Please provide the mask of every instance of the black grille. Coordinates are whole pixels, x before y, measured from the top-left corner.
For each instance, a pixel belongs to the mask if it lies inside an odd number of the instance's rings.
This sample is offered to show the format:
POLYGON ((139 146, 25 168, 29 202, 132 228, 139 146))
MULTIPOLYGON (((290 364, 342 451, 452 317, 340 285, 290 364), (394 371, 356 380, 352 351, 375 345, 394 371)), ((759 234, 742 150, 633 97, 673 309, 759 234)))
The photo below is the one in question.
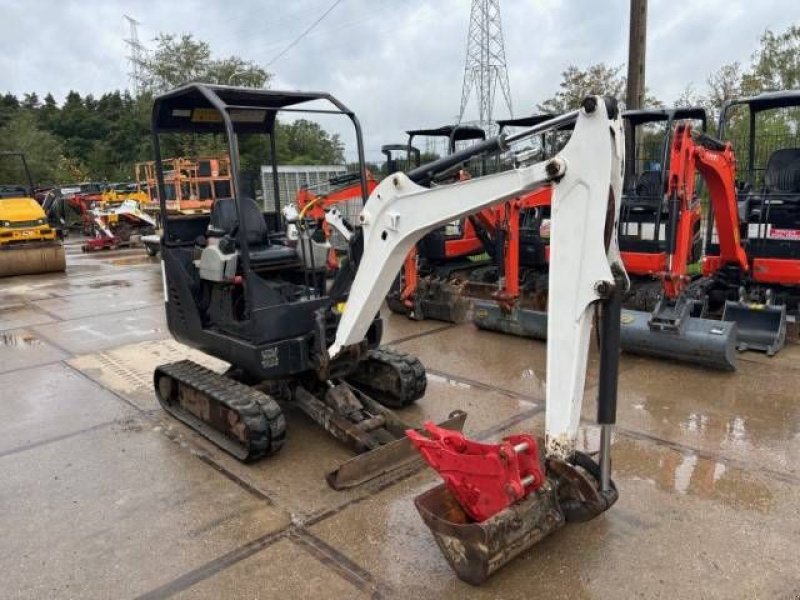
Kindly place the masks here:
POLYGON ((40 225, 39 220, 31 220, 27 221, 9 221, 9 227, 17 229, 24 228, 36 227, 40 225))

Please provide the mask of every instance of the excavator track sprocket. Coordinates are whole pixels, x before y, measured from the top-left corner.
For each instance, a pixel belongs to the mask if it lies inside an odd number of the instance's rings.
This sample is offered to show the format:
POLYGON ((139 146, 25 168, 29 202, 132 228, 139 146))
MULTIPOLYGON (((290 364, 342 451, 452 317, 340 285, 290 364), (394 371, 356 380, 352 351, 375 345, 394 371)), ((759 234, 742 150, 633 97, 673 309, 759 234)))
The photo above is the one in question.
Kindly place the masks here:
POLYGON ((424 395, 427 385, 427 380, 424 366, 417 357, 384 347, 380 347, 369 351, 365 360, 361 361, 356 371, 346 378, 348 382, 372 396, 380 403, 391 408, 402 408, 415 402, 424 395))
POLYGON ((282 447, 286 436, 286 422, 279 404, 270 396, 188 360, 157 366, 154 375, 154 386, 157 397, 164 410, 240 460, 252 461, 276 452, 282 447))

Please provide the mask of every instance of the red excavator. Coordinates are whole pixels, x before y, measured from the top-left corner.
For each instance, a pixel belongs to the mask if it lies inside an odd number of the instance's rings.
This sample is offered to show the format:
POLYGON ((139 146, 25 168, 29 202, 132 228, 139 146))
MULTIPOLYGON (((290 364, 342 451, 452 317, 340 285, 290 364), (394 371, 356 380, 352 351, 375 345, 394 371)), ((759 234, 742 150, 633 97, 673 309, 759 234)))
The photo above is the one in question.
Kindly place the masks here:
POLYGON ((736 330, 733 324, 709 318, 707 286, 714 279, 692 281, 688 271, 697 232, 700 228, 701 208, 696 191, 696 174, 700 175, 707 186, 712 218, 715 224, 719 243, 718 268, 729 266, 745 272, 749 271, 748 260, 740 242, 735 185, 735 158, 731 145, 715 139, 705 133, 693 134, 691 124, 682 121, 675 126, 670 149, 665 194, 669 212, 664 259, 660 270, 653 273, 661 280, 662 293, 652 312, 625 310, 622 317, 621 346, 626 351, 679 360, 710 367, 734 370, 736 330))
POLYGON ((800 107, 800 90, 767 93, 727 102, 722 108, 718 127, 720 138, 733 141, 737 150, 737 172, 736 191, 738 203, 739 235, 748 259, 747 268, 725 262, 722 246, 722 234, 715 220, 709 220, 703 271, 709 281, 707 294, 711 311, 722 311, 722 320, 737 322, 737 349, 763 351, 772 356, 784 346, 787 332, 787 321, 797 323, 800 300, 800 132, 798 126, 800 107))
MULTIPOLYGON (((485 252, 493 252, 487 231, 493 227, 497 217, 498 208, 492 208, 453 222, 426 235, 408 255, 398 276, 387 297, 387 304, 392 311, 420 321, 427 318, 450 322, 462 322, 468 314, 469 302, 463 297, 462 289, 471 272, 490 261, 477 258, 485 252)), ((485 140, 486 134, 481 128, 463 125, 456 125, 430 129, 408 130, 406 163, 411 165, 415 138, 447 138, 447 156, 453 155, 459 142, 475 144, 485 140)), ((488 169, 486 156, 478 156, 478 163, 471 165, 463 162, 455 164, 448 170, 429 177, 428 184, 444 184, 471 178, 470 169, 485 173, 488 169)), ((392 145, 393 149, 398 150, 400 146, 392 145)))
MULTIPOLYGON (((686 277, 688 265, 699 260, 701 250, 701 206, 694 189, 685 203, 669 202, 667 193, 674 126, 675 122, 694 123, 704 132, 706 128, 706 112, 701 108, 629 110, 623 116, 627 131, 627 155, 625 184, 618 235, 621 254, 632 283, 625 305, 650 313, 666 288, 668 297, 674 297, 679 283, 686 277)), ((546 333, 547 272, 548 262, 549 188, 542 188, 534 193, 506 204, 505 225, 499 227, 498 239, 519 240, 504 244, 504 251, 498 250, 501 277, 497 277, 498 289, 491 300, 475 299, 474 322, 480 327, 544 340, 546 333)), ((551 151, 558 148, 559 140, 550 142, 551 151)), ((551 132, 564 138, 569 131, 551 132)), ((542 149, 547 149, 546 141, 542 139, 542 149)))
MULTIPOLYGON (((479 328, 541 339, 546 339, 547 321, 546 317, 551 186, 545 186, 503 204, 491 233, 495 246, 494 267, 475 273, 465 290, 465 295, 473 298, 473 321, 479 328)), ((550 128, 531 138, 525 154, 543 161, 551 157, 566 143, 572 128, 571 122, 554 129, 550 128)), ((528 117, 498 121, 501 135, 505 130, 521 127, 535 129, 540 125, 553 119, 555 114, 537 114, 528 117)))
MULTIPOLYGON (((704 135, 693 137, 687 127, 678 126, 672 147, 668 199, 685 207, 694 192, 695 173, 700 173, 708 187, 710 202, 704 256, 701 261, 702 277, 688 283, 681 243, 669 255, 669 276, 664 278, 664 296, 650 316, 631 311, 622 316, 622 347, 630 351, 678 359, 726 369, 734 369, 734 349, 763 351, 772 357, 785 343, 788 317, 796 319, 800 297, 800 137, 797 132, 797 109, 800 105, 800 91, 770 93, 726 103, 721 112, 719 134, 736 142, 741 151, 735 156, 730 142, 723 142, 704 135)), ((685 240, 687 234, 679 228, 675 232, 685 240)))

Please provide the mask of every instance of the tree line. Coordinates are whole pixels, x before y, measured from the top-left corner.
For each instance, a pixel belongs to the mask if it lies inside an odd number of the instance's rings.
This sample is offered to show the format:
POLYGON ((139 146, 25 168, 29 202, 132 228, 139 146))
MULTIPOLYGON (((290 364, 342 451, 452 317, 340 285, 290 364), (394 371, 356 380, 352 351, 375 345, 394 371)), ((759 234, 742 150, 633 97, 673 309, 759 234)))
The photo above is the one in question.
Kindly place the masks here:
MULTIPOLYGON (((92 180, 112 182, 133 181, 135 163, 153 159, 150 132, 150 113, 153 97, 157 94, 192 81, 239 85, 260 88, 268 87, 272 76, 261 68, 238 57, 213 58, 208 44, 189 35, 160 35, 156 40, 156 49, 139 64, 138 96, 126 91, 112 91, 97 97, 71 90, 60 105, 50 93, 41 98, 35 93, 27 93, 20 97, 10 93, 0 96, 0 150, 24 152, 36 185, 60 184, 92 180)), ((344 147, 338 135, 326 132, 319 124, 309 120, 300 119, 290 122, 278 122, 276 126, 276 151, 279 164, 340 164, 344 162, 344 147)), ((225 152, 224 140, 207 136, 171 135, 164 138, 162 154, 166 157, 225 152)), ((245 179, 253 184, 262 163, 269 159, 269 146, 262 141, 252 139, 242 143, 241 158, 245 179)), ((15 164, 0 164, 0 182, 19 175, 15 164)))

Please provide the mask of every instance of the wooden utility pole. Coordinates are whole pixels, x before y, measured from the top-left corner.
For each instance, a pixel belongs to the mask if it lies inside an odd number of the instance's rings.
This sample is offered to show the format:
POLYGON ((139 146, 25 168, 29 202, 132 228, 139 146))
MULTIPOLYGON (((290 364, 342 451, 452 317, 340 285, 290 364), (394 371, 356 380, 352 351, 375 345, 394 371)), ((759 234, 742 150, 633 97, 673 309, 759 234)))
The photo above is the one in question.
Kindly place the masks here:
POLYGON ((646 51, 647 7, 647 0, 630 0, 630 14, 629 47, 627 79, 626 104, 627 109, 637 109, 643 106, 645 98, 645 73, 646 51))

